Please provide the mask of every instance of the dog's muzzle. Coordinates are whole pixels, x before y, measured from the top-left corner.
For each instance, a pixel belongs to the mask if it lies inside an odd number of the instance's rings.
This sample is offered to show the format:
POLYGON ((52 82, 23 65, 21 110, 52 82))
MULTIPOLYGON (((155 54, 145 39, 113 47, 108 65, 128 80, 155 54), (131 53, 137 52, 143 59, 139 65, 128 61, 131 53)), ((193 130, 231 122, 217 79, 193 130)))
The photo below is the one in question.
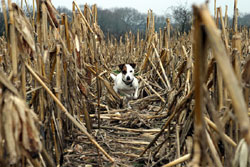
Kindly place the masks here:
MULTIPOLYGON (((128 81, 122 80, 126 85, 130 85, 132 88, 132 84, 134 79, 130 80, 132 81, 128 81)), ((127 80, 128 78, 129 77, 130 78, 128 75, 127 80)))

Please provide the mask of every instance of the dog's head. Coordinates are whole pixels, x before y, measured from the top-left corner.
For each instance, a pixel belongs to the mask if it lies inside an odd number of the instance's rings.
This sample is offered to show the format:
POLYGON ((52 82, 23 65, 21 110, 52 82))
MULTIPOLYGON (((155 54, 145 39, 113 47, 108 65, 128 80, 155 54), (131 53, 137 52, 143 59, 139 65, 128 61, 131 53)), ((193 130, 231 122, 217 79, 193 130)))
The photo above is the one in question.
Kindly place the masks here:
POLYGON ((123 64, 119 65, 119 67, 122 73, 123 81, 127 82, 128 83, 133 81, 134 77, 134 69, 136 65, 137 64, 123 64))

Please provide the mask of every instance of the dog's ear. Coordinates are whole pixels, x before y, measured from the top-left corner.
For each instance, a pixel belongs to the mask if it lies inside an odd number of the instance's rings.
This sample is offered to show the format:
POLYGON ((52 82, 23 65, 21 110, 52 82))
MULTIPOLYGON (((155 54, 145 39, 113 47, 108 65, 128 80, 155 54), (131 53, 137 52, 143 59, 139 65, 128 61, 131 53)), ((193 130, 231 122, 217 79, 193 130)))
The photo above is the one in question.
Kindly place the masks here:
POLYGON ((131 67, 134 68, 136 67, 136 64, 134 63, 130 63, 131 67))
POLYGON ((122 71, 125 64, 122 64, 118 65, 120 70, 121 71, 122 71))

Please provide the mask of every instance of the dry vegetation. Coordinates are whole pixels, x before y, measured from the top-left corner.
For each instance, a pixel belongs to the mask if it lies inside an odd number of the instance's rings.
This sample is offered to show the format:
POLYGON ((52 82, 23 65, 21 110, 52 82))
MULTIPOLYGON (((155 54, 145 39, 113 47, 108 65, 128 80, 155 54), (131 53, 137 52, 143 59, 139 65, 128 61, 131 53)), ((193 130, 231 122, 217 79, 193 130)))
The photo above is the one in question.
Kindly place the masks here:
MULTIPOLYGON (((65 166, 162 166, 166 163, 165 167, 179 164, 179 166, 234 166, 248 166, 248 150, 250 143, 250 129, 248 116, 249 98, 250 61, 247 61, 250 53, 249 30, 245 28, 237 29, 237 11, 234 17, 234 24, 232 28, 227 26, 227 14, 223 19, 221 9, 215 7, 215 18, 211 18, 206 6, 193 6, 193 24, 191 32, 181 35, 176 31, 170 36, 170 19, 166 21, 166 29, 155 31, 152 10, 148 14, 145 40, 140 32, 135 35, 127 32, 124 39, 118 40, 111 36, 104 36, 97 22, 97 6, 85 6, 83 13, 79 10, 77 3, 73 2, 73 19, 69 24, 67 15, 57 13, 50 0, 36 1, 39 10, 28 18, 24 15, 20 7, 8 0, 9 14, 8 20, 5 1, 1 0, 5 18, 6 37, 0 37, 0 166, 54 166, 58 165, 65 166), (132 109, 120 108, 123 97, 114 92, 109 74, 116 72, 118 64, 131 62, 136 63, 137 76, 140 82, 140 98, 131 102, 132 109), (221 26, 221 32, 216 28, 221 26)), ((235 12, 237 9, 237 1, 235 1, 235 12)))

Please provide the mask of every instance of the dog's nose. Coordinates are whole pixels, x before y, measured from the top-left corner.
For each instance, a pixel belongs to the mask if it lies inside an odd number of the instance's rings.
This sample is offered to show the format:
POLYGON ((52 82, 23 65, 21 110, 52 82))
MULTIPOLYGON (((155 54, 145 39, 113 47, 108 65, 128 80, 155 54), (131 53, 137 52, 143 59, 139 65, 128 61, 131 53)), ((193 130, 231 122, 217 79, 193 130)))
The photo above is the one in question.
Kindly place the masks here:
POLYGON ((127 76, 127 80, 130 80, 130 78, 131 77, 127 76))

